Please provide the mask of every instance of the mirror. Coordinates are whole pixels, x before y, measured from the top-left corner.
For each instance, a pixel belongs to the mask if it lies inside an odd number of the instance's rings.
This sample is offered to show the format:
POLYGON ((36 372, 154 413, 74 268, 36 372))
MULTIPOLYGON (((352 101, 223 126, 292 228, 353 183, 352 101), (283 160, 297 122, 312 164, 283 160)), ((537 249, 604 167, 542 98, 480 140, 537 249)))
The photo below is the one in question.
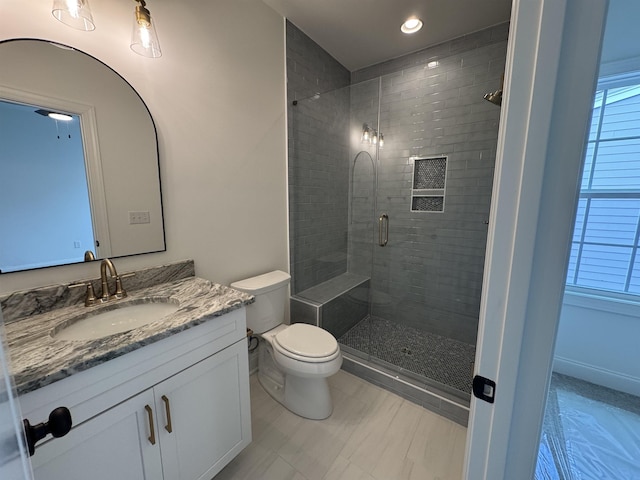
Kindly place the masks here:
POLYGON ((85 261, 85 251, 91 251, 96 259, 165 251, 156 130, 148 108, 135 90, 116 72, 95 58, 72 48, 39 40, 19 39, 0 42, 0 145, 0 272, 4 273, 85 261), (73 119, 69 122, 48 118, 47 112, 66 113, 73 119), (78 224, 85 225, 80 234, 78 224))

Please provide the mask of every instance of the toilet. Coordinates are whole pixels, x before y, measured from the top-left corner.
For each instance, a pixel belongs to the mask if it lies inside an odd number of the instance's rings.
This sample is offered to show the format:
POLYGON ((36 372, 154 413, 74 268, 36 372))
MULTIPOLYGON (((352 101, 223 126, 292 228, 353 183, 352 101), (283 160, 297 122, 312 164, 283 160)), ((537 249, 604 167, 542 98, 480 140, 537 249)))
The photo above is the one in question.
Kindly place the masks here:
POLYGON ((285 307, 288 300, 288 287, 291 275, 281 271, 275 271, 232 283, 231 287, 255 296, 255 302, 247 306, 247 327, 261 338, 258 351, 258 381, 273 398, 295 414, 310 419, 321 420, 330 416, 333 408, 327 378, 337 372, 342 364, 342 357, 337 341, 330 333, 316 326, 300 323, 284 324, 285 307))

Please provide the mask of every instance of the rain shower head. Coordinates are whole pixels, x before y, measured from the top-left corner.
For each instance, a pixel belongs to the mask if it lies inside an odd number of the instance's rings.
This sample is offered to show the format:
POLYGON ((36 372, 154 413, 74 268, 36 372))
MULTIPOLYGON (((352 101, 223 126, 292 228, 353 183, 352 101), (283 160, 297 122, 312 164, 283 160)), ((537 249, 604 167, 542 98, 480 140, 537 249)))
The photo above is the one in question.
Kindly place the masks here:
POLYGON ((485 94, 483 98, 488 101, 496 105, 501 106, 502 98, 502 93, 503 95, 502 89, 501 89, 491 93, 489 93, 485 94))
POLYGON ((485 94, 483 98, 488 101, 496 105, 501 106, 503 92, 504 78, 504 72, 501 77, 501 84, 499 89, 494 92, 485 94))

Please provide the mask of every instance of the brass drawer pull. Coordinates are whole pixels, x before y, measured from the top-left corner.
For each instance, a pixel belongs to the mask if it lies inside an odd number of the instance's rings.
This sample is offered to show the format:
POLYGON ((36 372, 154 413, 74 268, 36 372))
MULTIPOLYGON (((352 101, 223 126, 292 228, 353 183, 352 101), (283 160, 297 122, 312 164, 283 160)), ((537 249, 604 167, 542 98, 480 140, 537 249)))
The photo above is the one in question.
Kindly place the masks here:
POLYGON ((154 426, 153 413, 151 408, 149 405, 145 405, 145 410, 147 411, 150 429, 150 435, 148 439, 153 446, 156 442, 155 437, 155 431, 154 426))
POLYGON ((172 433, 172 424, 171 419, 170 404, 169 400, 166 395, 162 395, 161 398, 165 404, 165 408, 167 420, 167 424, 165 428, 168 433, 172 433))

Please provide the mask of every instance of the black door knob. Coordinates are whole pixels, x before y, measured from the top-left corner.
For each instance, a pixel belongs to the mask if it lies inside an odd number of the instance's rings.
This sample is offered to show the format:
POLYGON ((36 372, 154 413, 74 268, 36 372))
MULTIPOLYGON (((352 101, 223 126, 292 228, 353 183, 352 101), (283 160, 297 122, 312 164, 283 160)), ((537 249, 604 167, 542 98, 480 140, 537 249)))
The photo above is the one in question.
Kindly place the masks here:
POLYGON ((72 426, 72 420, 70 412, 66 407, 58 407, 51 412, 47 423, 42 423, 32 426, 28 420, 24 418, 23 423, 29 453, 32 457, 35 451, 35 444, 42 439, 49 433, 56 438, 64 436, 69 432, 72 426))

